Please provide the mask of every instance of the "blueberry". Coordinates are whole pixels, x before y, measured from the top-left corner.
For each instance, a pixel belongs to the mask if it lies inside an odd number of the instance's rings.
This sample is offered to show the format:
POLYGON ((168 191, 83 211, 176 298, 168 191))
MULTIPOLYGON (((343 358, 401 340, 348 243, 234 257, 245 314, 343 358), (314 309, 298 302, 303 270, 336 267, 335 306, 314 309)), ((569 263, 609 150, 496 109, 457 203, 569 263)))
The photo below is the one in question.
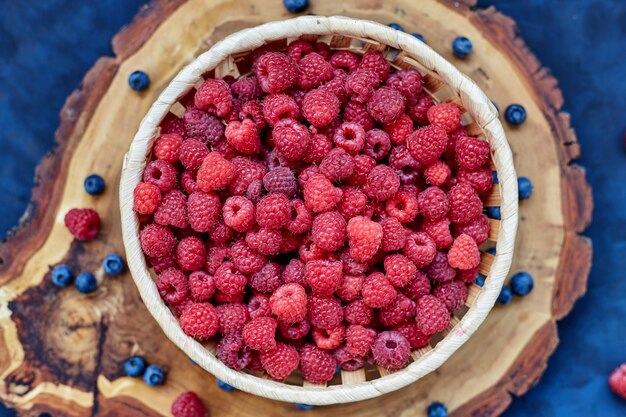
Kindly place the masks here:
POLYGON ((103 267, 106 274, 110 276, 115 276, 120 275, 124 271, 125 267, 125 263, 123 259, 119 255, 115 254, 109 254, 103 261, 103 267))
POLYGON ((523 123, 526 119, 526 112, 525 108, 521 105, 517 104, 511 104, 506 108, 505 113, 505 119, 508 123, 512 125, 517 126, 523 123))
POLYGON ((129 85, 133 90, 138 91, 142 91, 148 88, 150 84, 150 79, 148 75, 143 71, 137 70, 130 74, 128 81, 129 85))
POLYGON ((490 254, 495 256, 496 254, 496 249, 497 248, 493 247, 486 250, 486 252, 490 254))
POLYGON ((100 176, 96 174, 92 174, 85 178, 84 183, 84 187, 86 192, 91 195, 101 195, 105 188, 105 183, 104 179, 100 176))
POLYGON ((464 58, 469 55, 472 51, 472 42, 468 38, 461 36, 457 36, 452 42, 452 48, 454 55, 460 58, 464 58))
POLYGON ((52 270, 51 275, 51 279, 54 285, 60 287, 64 287, 68 286, 73 278, 73 272, 69 266, 65 264, 55 266, 52 270))
POLYGON ((218 387, 224 391, 227 392, 231 392, 235 391, 235 388, 232 386, 219 379, 217 379, 216 382, 218 387))
POLYGON ((501 219, 500 208, 501 207, 486 207, 485 210, 486 213, 489 218, 500 220, 501 219))
POLYGON ((144 358, 140 356, 131 356, 125 361, 123 366, 125 374, 131 377, 138 377, 143 374, 147 364, 144 358))
POLYGON ((526 177, 519 177, 518 180, 518 187, 519 199, 524 200, 530 198, 532 194, 533 190, 533 185, 531 181, 531 180, 526 177))
POLYGON ((415 33, 410 34, 419 40, 425 43, 426 43, 424 36, 418 33, 414 32, 415 33))
POLYGON ((393 29, 404 32, 404 31, 403 27, 399 24, 394 22, 395 23, 389 23, 391 24, 387 25, 393 29))
POLYGON ((149 365, 145 370, 143 375, 143 379, 146 384, 150 386, 154 386, 161 385, 164 381, 165 377, 165 373, 163 369, 158 365, 149 365))
POLYGON ((529 294, 532 290, 534 286, 534 281, 532 276, 527 272, 518 272, 511 277, 510 285, 513 293, 519 296, 525 296, 529 294))
POLYGON ((512 293, 511 289, 508 285, 504 285, 506 286, 503 286, 501 292, 498 297, 497 299, 497 303, 502 304, 510 304, 512 300, 512 293))
POLYGON ((428 406, 427 412, 427 416, 430 417, 447 417, 448 415, 448 411, 446 406, 442 403, 435 401, 428 406))
POLYGON ((483 287, 485 282, 485 276, 481 274, 478 274, 474 280, 474 283, 480 287, 483 287))
POLYGON ((492 171, 492 176, 494 185, 495 184, 499 184, 499 180, 498 178, 497 171, 492 171))
POLYGON ((75 282, 75 286, 79 292, 86 294, 95 291, 98 285, 97 281, 95 277, 92 273, 88 272, 82 272, 76 277, 75 282))
POLYGON ((299 13, 305 11, 309 6, 309 0, 283 0, 284 7, 291 13, 299 13))
POLYGON ((300 403, 295 403, 295 406, 299 409, 304 411, 308 411, 313 409, 315 407, 312 405, 300 403))

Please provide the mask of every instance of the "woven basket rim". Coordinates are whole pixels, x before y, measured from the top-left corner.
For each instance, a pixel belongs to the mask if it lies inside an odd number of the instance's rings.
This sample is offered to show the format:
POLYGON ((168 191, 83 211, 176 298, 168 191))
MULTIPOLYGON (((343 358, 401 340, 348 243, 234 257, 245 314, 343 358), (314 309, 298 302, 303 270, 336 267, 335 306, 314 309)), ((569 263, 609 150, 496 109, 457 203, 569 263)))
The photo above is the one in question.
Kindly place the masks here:
POLYGON ((234 387, 253 394, 282 401, 324 405, 365 400, 402 388, 438 368, 461 346, 466 342, 484 320, 496 301, 511 265, 518 220, 518 199, 517 180, 511 152, 496 110, 492 103, 476 84, 428 46, 412 36, 375 22, 338 16, 329 17, 304 16, 292 19, 267 23, 231 34, 213 46, 180 71, 163 91, 144 117, 125 157, 120 182, 120 205, 123 237, 129 269, 146 307, 161 327, 166 336, 202 368, 234 387), (296 38, 303 35, 343 35, 355 38, 368 38, 402 51, 425 67, 436 72, 459 96, 464 107, 482 129, 492 149, 501 192, 501 223, 496 245, 496 254, 484 286, 471 308, 450 333, 431 350, 403 369, 371 381, 364 381, 353 384, 323 387, 290 385, 230 369, 194 339, 184 334, 177 320, 162 300, 150 275, 139 241, 139 222, 133 210, 133 190, 141 178, 154 139, 161 121, 175 102, 202 78, 202 74, 214 68, 231 55, 251 50, 267 42, 288 38, 296 38))

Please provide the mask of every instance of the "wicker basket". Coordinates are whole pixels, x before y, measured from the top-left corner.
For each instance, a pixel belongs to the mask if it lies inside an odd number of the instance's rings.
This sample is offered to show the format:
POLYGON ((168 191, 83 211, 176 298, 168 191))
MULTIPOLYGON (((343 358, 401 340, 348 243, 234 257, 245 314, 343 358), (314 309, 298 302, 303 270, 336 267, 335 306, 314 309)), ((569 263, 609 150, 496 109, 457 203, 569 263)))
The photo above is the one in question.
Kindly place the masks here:
POLYGON ((306 16, 290 20, 269 23, 233 34, 216 44, 181 71, 165 89, 144 118, 125 158, 120 187, 120 202, 124 240, 129 268, 145 304, 167 336, 172 341, 200 366, 220 379, 242 390, 264 397, 285 401, 321 405, 350 402, 368 399, 402 388, 438 368, 473 334, 488 314, 498 296, 511 264, 518 218, 517 180, 510 149, 493 105, 475 83, 427 46, 412 36, 373 22, 341 17, 306 16), (180 115, 184 109, 178 100, 203 81, 203 76, 245 75, 250 70, 246 57, 250 51, 266 43, 285 47, 289 41, 300 37, 326 42, 334 49, 348 49, 358 53, 373 49, 383 51, 395 68, 415 67, 424 75, 424 88, 438 101, 451 101, 464 108, 463 123, 470 134, 485 138, 491 144, 493 165, 498 174, 499 185, 494 186, 494 192, 484 200, 486 206, 501 206, 501 221, 490 220, 491 228, 489 240, 497 246, 497 256, 482 252, 479 272, 487 277, 483 287, 472 284, 466 306, 452 318, 450 327, 426 347, 412 352, 412 362, 405 368, 393 373, 372 367, 352 372, 340 372, 327 386, 308 384, 298 375, 292 375, 284 383, 246 373, 234 371, 223 364, 213 355, 214 346, 201 344, 183 333, 177 320, 161 299, 140 247, 138 218, 133 211, 133 189, 141 179, 154 139, 159 135, 159 123, 170 112, 180 115))

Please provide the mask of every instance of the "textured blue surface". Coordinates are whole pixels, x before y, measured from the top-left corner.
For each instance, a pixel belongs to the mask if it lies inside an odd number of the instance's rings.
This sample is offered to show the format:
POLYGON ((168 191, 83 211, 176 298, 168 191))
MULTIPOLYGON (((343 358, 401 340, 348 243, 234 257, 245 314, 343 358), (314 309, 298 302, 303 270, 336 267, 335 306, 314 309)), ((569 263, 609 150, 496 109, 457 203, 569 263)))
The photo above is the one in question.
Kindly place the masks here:
MULTIPOLYGON (((573 313, 559 323, 561 343, 539 385, 522 398, 514 400, 505 417, 558 417, 562 416, 607 417, 626 415, 626 403, 610 393, 606 381, 608 373, 626 359, 626 305, 622 298, 626 293, 626 280, 623 275, 623 260, 626 256, 626 185, 625 154, 622 142, 626 123, 626 74, 623 55, 626 50, 626 2, 622 0, 483 0, 478 5, 494 5, 517 21, 523 37, 545 66, 550 68, 559 80, 565 97, 565 110, 569 111, 583 149, 583 157, 579 162, 584 165, 593 188, 596 208, 595 221, 586 233, 594 240, 594 262, 587 296, 577 303, 573 313)), ((0 0, 0 57, 4 65, 0 66, 0 161, 0 186, 3 191, 0 207, 0 235, 17 222, 29 198, 34 167, 53 144, 53 135, 58 123, 57 114, 67 96, 98 57, 110 53, 110 38, 122 25, 130 20, 142 2, 137 0, 100 0, 96 2, 83 2, 72 0, 46 0, 32 1, 0 0)), ((5 416, 0 405, 0 416, 5 416)))

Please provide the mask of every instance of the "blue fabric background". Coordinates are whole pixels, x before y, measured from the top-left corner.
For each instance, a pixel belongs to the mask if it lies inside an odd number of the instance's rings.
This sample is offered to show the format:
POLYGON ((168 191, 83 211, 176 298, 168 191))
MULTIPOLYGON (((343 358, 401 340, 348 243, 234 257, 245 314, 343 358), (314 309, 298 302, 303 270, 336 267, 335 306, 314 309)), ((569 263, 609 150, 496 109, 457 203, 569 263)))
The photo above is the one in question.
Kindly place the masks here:
MULTIPOLYGON (((610 417, 626 415, 626 402, 611 394, 606 381, 608 373, 626 359, 626 304, 622 298, 626 295, 623 261, 626 257, 626 175, 623 139, 626 126, 626 74, 624 58, 626 51, 626 2, 622 0, 479 0, 479 7, 494 5, 517 21, 523 37, 545 66, 550 68, 559 80, 565 97, 565 109, 572 114, 572 122, 582 145, 583 156, 579 162, 587 168, 588 179, 592 183, 596 207, 593 224, 586 232, 594 241, 594 262, 587 296, 577 303, 573 312, 559 324, 561 343, 539 385, 523 397, 515 400, 505 416, 553 417, 558 416, 610 417)), ((34 167, 53 145, 59 111, 64 101, 98 57, 111 54, 110 39, 122 25, 130 20, 144 0, 101 0, 97 1, 53 0, 26 1, 0 0, 0 169, 0 237, 17 222, 29 199, 34 167)), ((12 415, 0 406, 0 416, 12 415)))

